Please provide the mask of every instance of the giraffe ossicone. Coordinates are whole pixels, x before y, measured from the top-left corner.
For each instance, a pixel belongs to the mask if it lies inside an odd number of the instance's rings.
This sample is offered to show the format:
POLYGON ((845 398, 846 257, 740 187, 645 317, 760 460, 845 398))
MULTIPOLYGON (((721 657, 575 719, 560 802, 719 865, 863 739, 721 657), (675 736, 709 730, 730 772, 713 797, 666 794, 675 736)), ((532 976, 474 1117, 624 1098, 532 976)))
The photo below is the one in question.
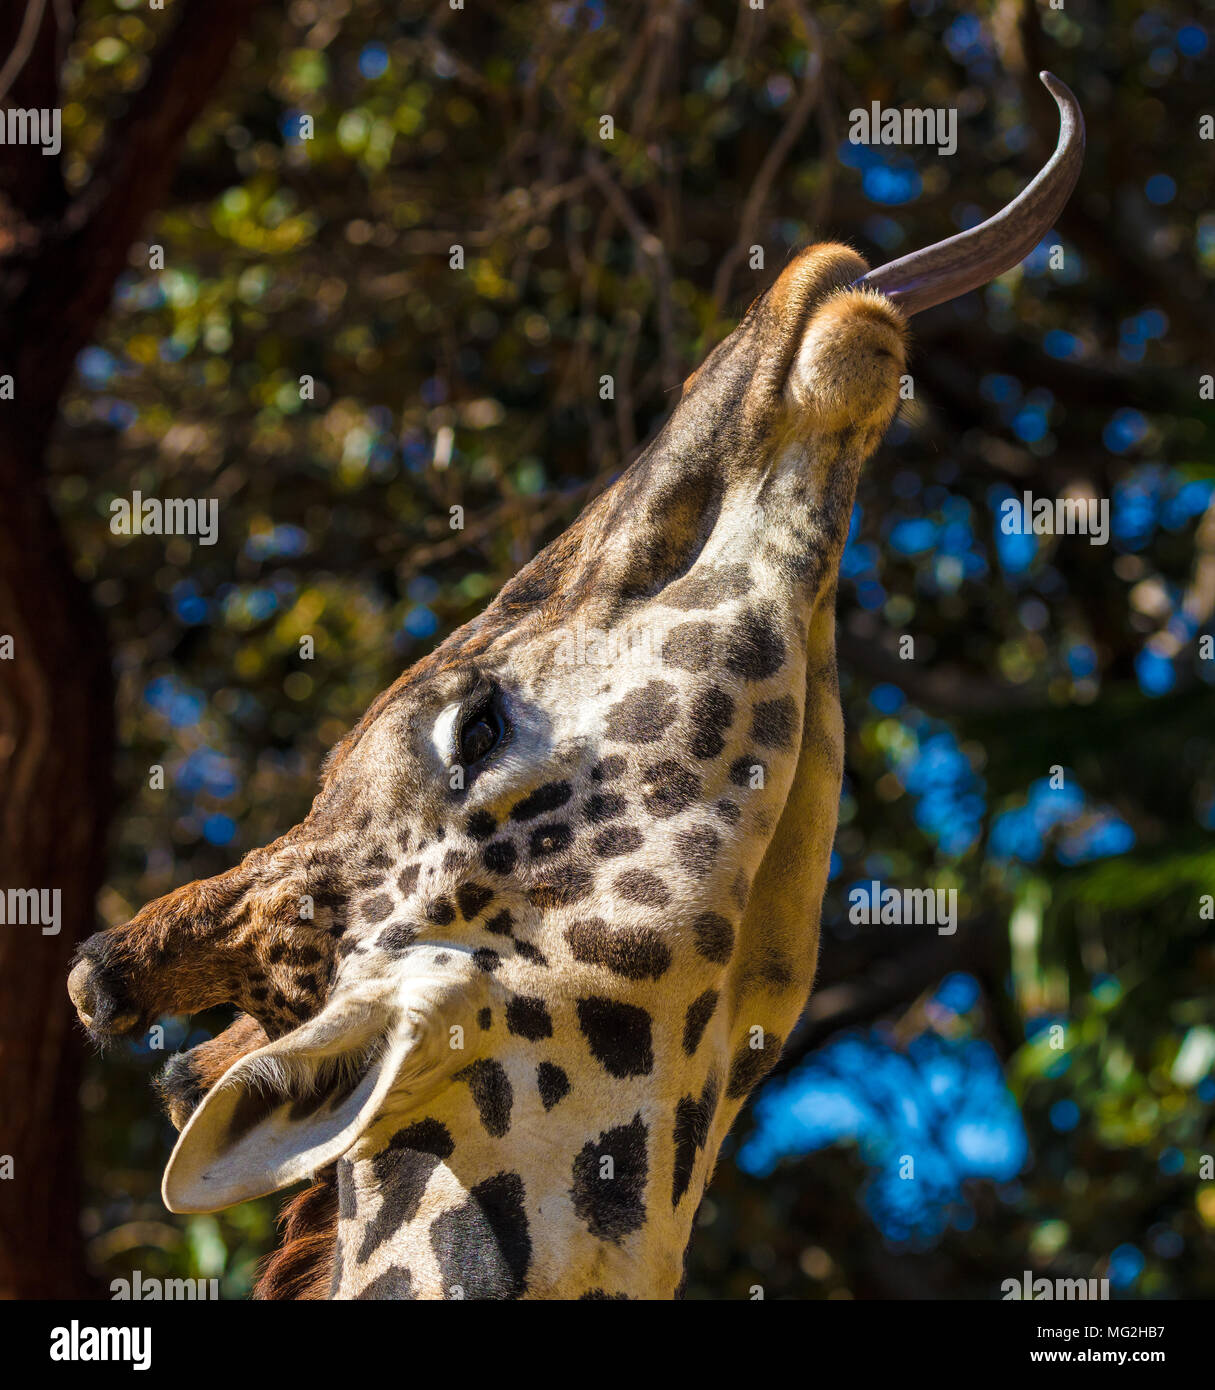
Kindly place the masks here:
POLYGON ((860 469, 895 414, 906 357, 906 316, 1004 271, 1047 232, 1078 175, 1084 128, 1070 92, 1050 80, 1065 121, 1059 152, 1022 198, 982 227, 874 272, 847 246, 818 244, 800 254, 690 379, 666 426, 638 460, 475 618, 383 692, 329 757, 309 816, 220 878, 187 885, 84 944, 68 986, 83 1021, 98 1035, 137 1031, 157 1015, 233 1003, 248 1017, 167 1068, 161 1085, 180 1134, 163 1181, 165 1203, 175 1211, 210 1211, 311 1178, 307 1254, 281 1282, 297 1295, 348 1298, 669 1297, 677 1291, 694 1216, 721 1143, 747 1094, 774 1064, 811 988, 844 760, 834 641, 835 587, 860 469), (607 660, 570 635, 582 630, 647 658, 607 660))

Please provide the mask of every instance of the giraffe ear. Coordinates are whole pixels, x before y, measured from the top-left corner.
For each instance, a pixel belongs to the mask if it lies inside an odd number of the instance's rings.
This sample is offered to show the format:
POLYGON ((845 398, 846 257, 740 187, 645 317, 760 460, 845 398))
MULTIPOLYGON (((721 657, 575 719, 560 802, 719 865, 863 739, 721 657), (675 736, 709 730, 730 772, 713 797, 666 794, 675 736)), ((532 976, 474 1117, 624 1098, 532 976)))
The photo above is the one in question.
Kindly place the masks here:
MULTIPOLYGON (((451 1071, 473 1060, 462 1045, 479 1037, 473 1019, 489 993, 489 977, 474 966, 468 954, 449 947, 439 953, 427 947, 413 949, 394 967, 344 984, 315 1018, 234 1063, 202 1101, 179 1136, 161 1183, 166 1208, 179 1213, 211 1212, 267 1194, 307 1178, 346 1152, 391 1102, 408 1106, 444 1083, 451 1071)), ((366 964, 385 964, 377 957, 365 959, 366 964)))

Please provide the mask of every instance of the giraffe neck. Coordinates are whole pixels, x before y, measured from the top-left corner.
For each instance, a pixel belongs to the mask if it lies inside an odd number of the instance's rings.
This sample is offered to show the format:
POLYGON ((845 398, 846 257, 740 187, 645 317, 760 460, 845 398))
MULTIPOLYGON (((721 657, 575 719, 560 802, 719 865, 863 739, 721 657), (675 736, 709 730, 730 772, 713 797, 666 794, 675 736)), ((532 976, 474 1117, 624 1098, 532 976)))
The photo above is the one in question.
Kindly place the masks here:
MULTIPOLYGON (((468 1119, 463 1087, 424 1109, 421 1118, 379 1126, 338 1164, 339 1218, 331 1297, 443 1299, 621 1297, 670 1300, 680 1284, 693 1217, 729 1118, 720 1114, 713 1123, 711 1153, 691 1135, 680 1153, 669 1132, 678 1099, 656 1103, 643 1097, 604 1116, 593 1093, 580 1105, 555 1074, 548 1073, 544 1091, 511 1067, 513 1100, 509 1121, 513 1139, 456 1127, 468 1119), (567 1142, 571 1132, 587 1136, 581 1147, 567 1142), (551 1131, 561 1107, 560 1143, 551 1131)), ((504 1108, 482 1097, 481 1109, 496 1130, 507 1120, 504 1108)))

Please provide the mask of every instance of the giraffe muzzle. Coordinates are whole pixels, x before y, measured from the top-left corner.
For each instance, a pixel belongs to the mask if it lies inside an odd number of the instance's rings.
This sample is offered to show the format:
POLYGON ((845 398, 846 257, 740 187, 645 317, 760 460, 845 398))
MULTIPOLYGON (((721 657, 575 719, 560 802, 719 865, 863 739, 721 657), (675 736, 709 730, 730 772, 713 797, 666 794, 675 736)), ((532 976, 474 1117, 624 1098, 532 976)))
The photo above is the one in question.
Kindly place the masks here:
POLYGON ((68 992, 81 1023, 96 1037, 114 1038, 131 1035, 138 1030, 142 1017, 141 1011, 133 1005, 125 991, 103 966, 87 955, 82 955, 70 971, 67 984, 68 992))

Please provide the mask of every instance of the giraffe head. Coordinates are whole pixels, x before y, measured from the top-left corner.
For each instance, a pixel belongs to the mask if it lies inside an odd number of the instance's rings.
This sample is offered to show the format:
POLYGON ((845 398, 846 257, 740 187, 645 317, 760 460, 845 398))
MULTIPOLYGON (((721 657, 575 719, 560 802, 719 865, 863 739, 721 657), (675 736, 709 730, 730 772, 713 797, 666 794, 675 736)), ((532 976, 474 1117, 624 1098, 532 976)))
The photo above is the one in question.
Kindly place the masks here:
POLYGON ((692 377, 664 430, 631 468, 473 620, 386 690, 330 756, 310 815, 295 829, 221 878, 187 886, 85 944, 68 986, 83 1018, 97 1033, 131 1031, 159 1012, 235 1002, 257 1021, 241 1054, 189 1114, 164 1178, 164 1200, 175 1211, 209 1211, 287 1186, 337 1162, 340 1213, 331 1292, 345 1297, 669 1296, 677 1287, 693 1214, 722 1140, 748 1091, 773 1065, 811 986, 844 754, 834 655, 835 584, 860 469, 895 413, 910 314, 981 283, 1021 258, 1058 214, 1078 171, 1075 102, 1061 89, 1065 128, 1056 157, 1012 208, 964 237, 873 272, 848 248, 827 243, 802 252, 692 377))

